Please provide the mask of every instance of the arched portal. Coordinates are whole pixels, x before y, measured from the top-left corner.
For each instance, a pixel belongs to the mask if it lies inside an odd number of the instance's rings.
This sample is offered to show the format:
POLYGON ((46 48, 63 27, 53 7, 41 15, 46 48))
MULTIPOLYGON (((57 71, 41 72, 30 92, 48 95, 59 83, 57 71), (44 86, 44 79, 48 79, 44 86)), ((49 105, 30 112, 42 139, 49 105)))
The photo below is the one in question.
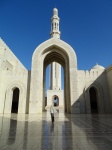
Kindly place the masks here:
POLYGON ((24 113, 22 114, 26 113, 26 106, 27 108, 26 103, 26 88, 23 83, 22 83, 19 81, 15 81, 8 85, 6 92, 4 107, 4 113, 12 113, 10 112, 14 111, 14 105, 18 106, 18 109, 16 106, 16 110, 18 113, 19 114, 24 113))
POLYGON ((87 113, 91 113, 92 112, 91 109, 91 102, 90 98, 94 97, 93 95, 92 97, 93 94, 94 93, 95 93, 94 96, 95 94, 95 100, 98 100, 94 102, 97 102, 97 109, 98 113, 105 113, 104 100, 104 94, 103 96, 104 92, 102 86, 97 82, 91 82, 89 83, 88 83, 84 89, 84 93, 85 101, 86 102, 85 105, 86 111, 87 113))
MULTIPOLYGON (((45 90, 46 84, 45 86, 47 78, 46 80, 45 76, 46 77, 45 73, 46 75, 46 70, 47 66, 53 62, 56 62, 62 66, 65 73, 66 68, 65 61, 64 57, 63 57, 61 53, 60 55, 55 47, 54 51, 53 51, 46 56, 44 60, 44 69, 43 73, 44 71, 43 77, 44 75, 43 82, 43 98, 44 96, 45 90)), ((67 109, 70 109, 70 102, 69 100, 67 105, 67 100, 65 92, 66 89, 66 92, 70 92, 68 91, 70 90, 67 91, 66 84, 67 84, 66 80, 68 80, 68 79, 65 74, 64 72, 64 109, 67 113, 67 109)), ((56 95, 58 96, 58 100, 60 96, 61 98, 61 103, 60 103, 63 107, 63 96, 61 94, 62 91, 60 90, 61 91, 57 91, 59 92, 54 94, 56 95)), ((45 107, 44 101, 43 100, 43 110, 45 107)), ((53 106, 54 106, 54 103, 51 102, 53 106)), ((52 97, 53 97, 54 93, 53 93, 52 97)), ((55 90, 53 91, 55 92, 55 90)), ((69 83, 68 84, 69 86, 69 83)))
POLYGON ((54 107, 60 106, 59 105, 59 97, 56 95, 55 94, 52 98, 52 102, 54 107))
POLYGON ((45 71, 47 66, 53 62, 57 62, 57 63, 61 64, 64 69, 64 99, 65 111, 68 113, 75 112, 77 111, 73 108, 72 107, 77 99, 77 80, 75 76, 76 76, 77 72, 77 61, 75 53, 71 46, 59 39, 53 38, 51 38, 51 39, 45 42, 38 46, 36 50, 34 51, 32 59, 31 81, 30 96, 29 113, 41 113, 43 109, 44 111, 45 105, 45 71))
POLYGON ((91 112, 92 113, 98 113, 98 106, 97 101, 98 103, 97 97, 98 99, 97 91, 95 87, 91 87, 89 90, 90 98, 91 112))
POLYGON ((12 103, 11 113, 18 113, 18 109, 19 99, 19 88, 17 88, 13 89, 12 103))

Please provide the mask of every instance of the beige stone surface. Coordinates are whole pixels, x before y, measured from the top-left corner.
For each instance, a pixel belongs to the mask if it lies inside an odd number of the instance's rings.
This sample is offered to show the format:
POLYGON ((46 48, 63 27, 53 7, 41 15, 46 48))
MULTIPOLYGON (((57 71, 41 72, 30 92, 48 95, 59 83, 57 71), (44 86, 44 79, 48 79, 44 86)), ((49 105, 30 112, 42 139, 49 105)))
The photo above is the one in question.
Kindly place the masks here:
POLYGON ((26 113, 26 102, 27 88, 27 84, 28 72, 24 66, 21 63, 18 59, 12 52, 9 48, 3 41, 4 40, 0 39, 0 113, 11 113, 12 100, 12 96, 13 90, 17 87, 19 88, 20 92, 19 100, 19 104, 18 113, 26 113))
POLYGON ((53 100, 53 96, 56 96, 54 95, 58 96, 59 103, 59 107, 64 107, 64 95, 63 90, 47 90, 47 107, 51 107, 49 106, 54 105, 53 102, 54 104, 53 100))

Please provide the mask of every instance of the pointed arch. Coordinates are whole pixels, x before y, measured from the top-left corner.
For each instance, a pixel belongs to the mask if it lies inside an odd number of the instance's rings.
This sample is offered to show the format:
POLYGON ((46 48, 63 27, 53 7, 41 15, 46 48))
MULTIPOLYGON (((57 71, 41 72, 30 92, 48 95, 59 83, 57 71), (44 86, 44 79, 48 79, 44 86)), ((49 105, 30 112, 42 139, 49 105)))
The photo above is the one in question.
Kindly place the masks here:
POLYGON ((53 95, 52 100, 52 106, 59 106, 59 97, 57 95, 53 95))
POLYGON ((61 50, 57 52, 64 54, 62 55, 64 55, 68 57, 70 65, 72 68, 77 69, 77 59, 76 54, 74 50, 70 45, 63 41, 59 39, 53 38, 51 39, 50 39, 44 42, 37 47, 34 52, 32 58, 32 68, 33 66, 33 65, 38 64, 37 58, 40 58, 41 59, 44 53, 45 54, 52 52, 54 47, 57 49, 61 50))
POLYGON ((65 99, 66 111, 69 113, 73 112, 72 111, 71 107, 76 99, 76 92, 77 84, 75 76, 77 69, 77 60, 75 52, 72 48, 71 46, 59 39, 53 38, 43 43, 37 47, 33 54, 32 59, 31 79, 31 89, 30 94, 31 92, 30 99, 30 105, 29 109, 30 113, 35 113, 42 112, 42 111, 44 104, 43 100, 44 96, 43 85, 43 81, 45 69, 47 65, 48 64, 54 61, 58 62, 59 63, 63 66, 65 74, 65 79, 64 77, 65 85, 65 99))
POLYGON ((18 106, 18 113, 25 113, 26 111, 26 91, 25 93, 26 89, 24 85, 24 84, 19 81, 16 81, 12 83, 7 87, 6 94, 5 99, 6 97, 4 105, 4 113, 11 113, 12 103, 13 97, 13 93, 14 89, 18 88, 19 90, 19 98, 18 103, 19 101, 18 106))
POLYGON ((91 113, 91 109, 90 96, 90 90, 91 88, 95 88, 97 93, 97 101, 98 113, 104 113, 105 112, 104 107, 104 102, 103 89, 101 85, 97 82, 91 82, 87 84, 84 89, 84 94, 86 106, 86 111, 87 113, 91 113))
POLYGON ((12 113, 18 113, 18 109, 19 97, 20 92, 19 88, 15 87, 17 88, 13 88, 12 91, 13 92, 12 99, 11 112, 12 113))
POLYGON ((91 108, 91 113, 98 113, 98 92, 96 88, 95 87, 91 87, 89 90, 90 106, 91 108))

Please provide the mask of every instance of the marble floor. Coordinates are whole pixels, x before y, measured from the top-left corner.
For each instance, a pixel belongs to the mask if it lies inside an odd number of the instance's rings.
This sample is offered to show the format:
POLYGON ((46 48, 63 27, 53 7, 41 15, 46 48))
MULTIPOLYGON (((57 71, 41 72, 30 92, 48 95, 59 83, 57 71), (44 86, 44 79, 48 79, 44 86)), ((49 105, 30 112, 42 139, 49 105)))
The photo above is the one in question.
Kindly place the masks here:
POLYGON ((51 119, 49 109, 48 111, 41 113, 43 114, 33 115, 19 115, 15 114, 7 115, 0 115, 0 150, 112 150, 112 114, 105 114, 107 115, 101 114, 100 115, 94 114, 95 115, 87 114, 89 115, 83 114, 78 114, 72 115, 68 114, 64 114, 62 110, 58 110, 60 111, 55 116, 55 120, 54 124, 51 123, 51 119))

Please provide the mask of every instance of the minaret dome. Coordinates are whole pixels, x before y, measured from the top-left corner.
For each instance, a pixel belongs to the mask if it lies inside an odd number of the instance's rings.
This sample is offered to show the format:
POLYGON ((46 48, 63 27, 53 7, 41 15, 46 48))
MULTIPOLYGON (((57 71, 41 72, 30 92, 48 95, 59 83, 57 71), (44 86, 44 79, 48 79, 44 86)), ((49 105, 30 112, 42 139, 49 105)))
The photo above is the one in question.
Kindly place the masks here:
POLYGON ((53 10, 53 15, 57 15, 58 17, 58 10, 59 9, 55 8, 53 10))

